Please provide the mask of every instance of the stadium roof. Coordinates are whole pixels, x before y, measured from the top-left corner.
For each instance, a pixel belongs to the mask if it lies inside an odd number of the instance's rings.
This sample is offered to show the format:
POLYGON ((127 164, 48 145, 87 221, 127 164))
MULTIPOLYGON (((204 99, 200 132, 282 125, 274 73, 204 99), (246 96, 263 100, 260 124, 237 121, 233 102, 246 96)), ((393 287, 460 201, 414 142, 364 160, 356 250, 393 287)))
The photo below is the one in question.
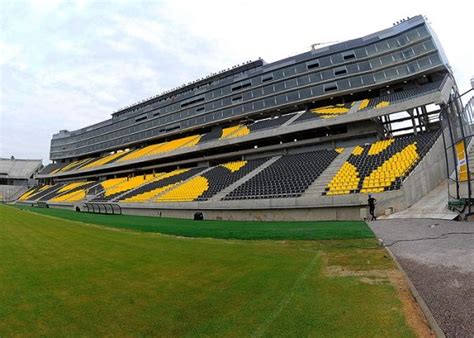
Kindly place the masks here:
POLYGON ((30 178, 35 172, 41 168, 42 164, 42 160, 34 159, 16 159, 13 157, 11 158, 0 158, 0 178, 26 179, 30 178))

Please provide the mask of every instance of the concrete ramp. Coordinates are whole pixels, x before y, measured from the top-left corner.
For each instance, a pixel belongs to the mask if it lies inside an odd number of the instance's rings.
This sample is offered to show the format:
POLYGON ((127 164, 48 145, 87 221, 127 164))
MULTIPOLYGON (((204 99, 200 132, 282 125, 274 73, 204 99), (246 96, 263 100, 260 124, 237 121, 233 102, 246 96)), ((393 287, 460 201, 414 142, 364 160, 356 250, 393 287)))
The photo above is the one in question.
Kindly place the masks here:
POLYGON ((447 181, 445 181, 417 202, 410 207, 402 211, 386 216, 380 216, 380 219, 396 219, 419 218, 428 218, 437 219, 452 220, 456 218, 458 214, 447 209, 448 197, 448 188, 447 181))

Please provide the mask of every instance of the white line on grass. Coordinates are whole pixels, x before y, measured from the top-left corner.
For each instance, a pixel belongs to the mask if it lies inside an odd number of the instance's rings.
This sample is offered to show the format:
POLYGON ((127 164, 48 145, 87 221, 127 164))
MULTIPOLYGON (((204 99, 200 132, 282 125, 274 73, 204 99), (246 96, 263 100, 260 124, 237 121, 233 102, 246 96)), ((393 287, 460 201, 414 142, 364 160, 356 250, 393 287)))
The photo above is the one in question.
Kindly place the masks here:
POLYGON ((274 320, 278 318, 281 313, 288 305, 291 302, 296 290, 307 277, 315 265, 319 256, 318 252, 312 259, 304 270, 297 279, 287 294, 278 305, 273 313, 270 314, 263 323, 256 331, 251 337, 261 337, 265 332, 274 320))

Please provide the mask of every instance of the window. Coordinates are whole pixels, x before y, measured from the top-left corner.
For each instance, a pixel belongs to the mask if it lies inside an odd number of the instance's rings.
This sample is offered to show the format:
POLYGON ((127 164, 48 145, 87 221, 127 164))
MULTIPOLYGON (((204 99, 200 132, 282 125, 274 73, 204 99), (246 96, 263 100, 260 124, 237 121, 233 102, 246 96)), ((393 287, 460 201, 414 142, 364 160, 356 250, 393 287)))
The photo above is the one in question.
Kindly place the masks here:
POLYGON ((343 53, 343 59, 346 60, 354 59, 356 57, 354 52, 352 51, 353 52, 349 52, 343 53))
POLYGON ((232 98, 232 102, 238 102, 242 101, 242 96, 237 96, 232 98))
POLYGON ((200 107, 196 109, 196 112, 200 112, 205 110, 205 108, 204 107, 200 107))
POLYGON ((185 102, 184 101, 181 105, 182 108, 193 104, 196 103, 202 102, 206 99, 203 97, 197 97, 199 98, 190 99, 189 101, 185 102))
POLYGON ((334 83, 325 84, 324 87, 324 92, 327 92, 337 90, 338 88, 337 84, 333 82, 334 83))
POLYGON ((347 74, 347 68, 345 67, 341 67, 334 69, 334 75, 337 76, 345 74, 347 74))
POLYGON ((407 59, 413 56, 414 54, 413 49, 409 48, 411 49, 404 50, 402 53, 403 58, 406 59, 407 59))
POLYGON ((135 120, 135 122, 139 122, 147 119, 147 116, 145 115, 143 116, 137 117, 135 120))
POLYGON ((271 73, 270 75, 266 75, 261 77, 261 81, 262 83, 273 80, 273 76, 271 73))
POLYGON ((176 126, 171 126, 163 130, 167 131, 165 132, 174 131, 172 130, 180 129, 180 125, 174 125, 176 126))
POLYGON ((246 88, 251 86, 251 81, 246 81, 248 82, 243 82, 239 84, 232 86, 231 90, 234 91, 246 88))
POLYGON ((321 65, 320 64, 318 60, 314 61, 312 61, 307 63, 306 65, 308 70, 312 69, 317 68, 321 65))

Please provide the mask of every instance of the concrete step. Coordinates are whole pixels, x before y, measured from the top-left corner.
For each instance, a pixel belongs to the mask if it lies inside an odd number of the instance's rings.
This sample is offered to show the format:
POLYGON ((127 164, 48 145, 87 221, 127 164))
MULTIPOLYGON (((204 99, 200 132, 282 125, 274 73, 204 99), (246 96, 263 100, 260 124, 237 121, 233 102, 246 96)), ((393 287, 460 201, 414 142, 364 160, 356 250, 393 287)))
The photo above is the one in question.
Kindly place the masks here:
POLYGON ((348 113, 349 114, 351 114, 357 112, 362 101, 361 100, 359 101, 354 102, 354 103, 348 113))
POLYGON ((354 148, 355 147, 349 147, 344 149, 342 153, 338 155, 328 167, 308 188, 303 194, 302 196, 318 195, 319 197, 325 190, 325 189, 332 179, 337 173, 344 162, 348 159, 354 148))
POLYGON ((224 197, 229 193, 247 181, 255 176, 263 170, 268 167, 280 158, 282 157, 280 156, 276 156, 269 159, 269 160, 265 162, 257 168, 246 175, 240 179, 219 192, 208 200, 210 202, 215 202, 220 200, 224 197))
POLYGON ((301 113, 296 113, 295 116, 294 116, 287 121, 279 127, 284 127, 289 125, 294 122, 297 118, 301 116, 304 112, 299 112, 301 113))

